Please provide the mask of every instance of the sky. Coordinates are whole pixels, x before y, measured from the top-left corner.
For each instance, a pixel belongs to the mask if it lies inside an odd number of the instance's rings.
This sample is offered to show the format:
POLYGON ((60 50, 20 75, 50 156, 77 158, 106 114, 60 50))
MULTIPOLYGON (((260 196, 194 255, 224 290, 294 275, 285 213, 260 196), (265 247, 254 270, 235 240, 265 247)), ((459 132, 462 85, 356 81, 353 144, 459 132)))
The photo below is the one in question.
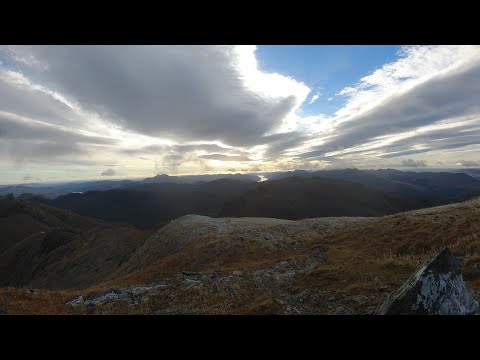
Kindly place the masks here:
POLYGON ((0 46, 0 184, 149 177, 158 174, 182 175, 189 174, 284 171, 298 169, 358 168, 363 169, 387 168, 408 169, 480 167, 480 46, 279 46, 58 46, 0 46))

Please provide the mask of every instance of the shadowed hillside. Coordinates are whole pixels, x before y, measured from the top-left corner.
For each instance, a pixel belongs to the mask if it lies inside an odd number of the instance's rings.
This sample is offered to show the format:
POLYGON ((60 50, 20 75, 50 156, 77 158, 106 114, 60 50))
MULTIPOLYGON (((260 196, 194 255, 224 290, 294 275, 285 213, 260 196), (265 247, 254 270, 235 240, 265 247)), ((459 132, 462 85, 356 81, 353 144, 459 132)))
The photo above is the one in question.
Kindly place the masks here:
POLYGON ((70 210, 81 215, 93 217, 113 222, 119 222, 131 224, 141 228, 157 228, 169 221, 181 216, 192 213, 217 217, 226 199, 244 193, 258 185, 254 182, 246 182, 229 179, 220 179, 206 183, 188 184, 164 183, 166 184, 149 183, 132 185, 127 189, 119 189, 104 191, 89 191, 82 194, 74 193, 60 196, 52 200, 40 197, 29 197, 28 201, 70 210))
POLYGON ((388 195, 380 191, 371 189, 357 183, 338 180, 318 178, 293 177, 281 180, 264 182, 249 192, 226 203, 221 213, 222 216, 249 216, 268 217, 288 219, 297 219, 328 216, 379 216, 431 205, 427 202, 415 199, 403 199, 388 195))
POLYGON ((0 197, 0 284, 4 286, 24 286, 58 288, 83 287, 98 283, 129 258, 130 255, 145 239, 148 234, 128 226, 113 226, 98 220, 83 217, 68 211, 28 203, 12 197, 0 197))

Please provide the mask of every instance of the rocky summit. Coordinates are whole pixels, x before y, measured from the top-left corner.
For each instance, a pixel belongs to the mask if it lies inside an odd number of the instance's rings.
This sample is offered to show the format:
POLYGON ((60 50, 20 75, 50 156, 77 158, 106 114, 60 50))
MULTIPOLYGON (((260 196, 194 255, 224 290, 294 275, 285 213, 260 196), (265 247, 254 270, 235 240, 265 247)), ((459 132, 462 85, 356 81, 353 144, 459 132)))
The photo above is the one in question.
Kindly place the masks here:
POLYGON ((448 248, 444 248, 433 260, 424 265, 397 290, 375 309, 374 314, 381 315, 472 315, 479 311, 479 304, 471 295, 466 288, 460 268, 459 262, 448 248))

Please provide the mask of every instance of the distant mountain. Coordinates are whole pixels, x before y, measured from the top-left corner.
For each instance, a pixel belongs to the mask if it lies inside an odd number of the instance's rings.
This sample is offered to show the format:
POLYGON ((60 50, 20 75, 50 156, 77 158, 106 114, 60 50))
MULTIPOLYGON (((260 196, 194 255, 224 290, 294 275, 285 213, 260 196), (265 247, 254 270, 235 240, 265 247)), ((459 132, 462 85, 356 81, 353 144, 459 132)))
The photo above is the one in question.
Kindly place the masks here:
POLYGON ((50 198, 55 198, 62 195, 74 192, 82 192, 90 190, 105 190, 121 188, 125 187, 131 184, 137 183, 137 181, 129 180, 104 180, 100 181, 69 182, 65 183, 53 183, 42 186, 38 184, 18 185, 0 186, 0 196, 3 195, 13 194, 14 196, 18 196, 24 194, 41 195, 50 198))
POLYGON ((290 219, 300 219, 306 217, 331 216, 379 216, 407 210, 440 205, 466 200, 480 194, 480 181, 466 174, 460 173, 430 173, 404 172, 390 169, 373 170, 343 169, 311 172, 301 170, 277 174, 277 176, 288 176, 281 180, 270 180, 262 182, 250 181, 241 181, 230 178, 224 178, 211 181, 197 181, 193 183, 185 183, 183 178, 160 175, 156 178, 166 182, 145 181, 123 183, 123 187, 104 191, 87 191, 83 193, 71 193, 52 199, 33 194, 25 194, 21 197, 31 202, 69 210, 84 216, 89 216, 113 222, 127 223, 144 229, 157 228, 178 217, 189 214, 212 216, 263 216, 290 219))
POLYGON ((142 228, 155 228, 163 225, 167 222, 181 216, 188 214, 196 214, 212 216, 217 216, 227 199, 244 193, 258 185, 255 181, 246 182, 230 179, 220 179, 205 183, 185 184, 166 183, 162 184, 152 183, 142 183, 131 185, 127 188, 103 191, 88 191, 82 194, 74 193, 60 196, 53 200, 35 196, 26 196, 30 201, 73 211, 81 215, 99 218, 107 221, 127 223, 142 228))
POLYGON ((154 183, 158 184, 163 183, 176 183, 174 184, 182 183, 186 183, 180 177, 174 176, 170 176, 166 174, 160 174, 162 175, 157 175, 153 177, 147 178, 146 178, 141 182, 144 183, 154 183))
POLYGON ((264 173, 263 175, 269 179, 267 180, 279 180, 290 177, 311 177, 313 172, 312 171, 302 170, 293 170, 295 171, 280 172, 276 172, 264 173))
POLYGON ((340 170, 322 170, 312 173, 312 177, 321 177, 356 182, 373 189, 381 190, 393 194, 403 194, 407 193, 409 194, 417 192, 416 186, 405 182, 397 181, 379 176, 374 172, 366 171, 355 169, 342 169, 340 170))
POLYGON ((328 216, 379 216, 422 207, 430 206, 430 202, 414 199, 403 199, 386 194, 382 191, 374 190, 355 182, 316 177, 310 178, 293 177, 280 180, 263 182, 256 188, 243 195, 229 201, 225 205, 220 216, 236 216, 270 217, 285 219, 298 219, 328 216))
POLYGON ((465 169, 457 172, 464 173, 473 177, 477 179, 480 179, 480 169, 465 169))
POLYGON ((47 197, 54 198, 60 195, 65 192, 49 187, 36 187, 21 185, 13 185, 9 186, 0 186, 0 196, 11 194, 15 196, 18 196, 22 194, 27 193, 45 196, 47 197))
POLYGON ((367 170, 368 173, 378 176, 391 181, 405 183, 414 187, 411 192, 406 191, 401 193, 409 195, 437 195, 442 196, 456 200, 462 200, 466 197, 470 197, 480 195, 480 180, 464 173, 436 172, 424 172, 400 171, 392 169, 382 169, 378 170, 367 170))
POLYGON ((221 179, 231 179, 241 181, 251 181, 256 182, 260 180, 260 177, 254 174, 242 174, 239 173, 235 174, 224 174, 202 175, 171 176, 164 174, 159 175, 149 178, 143 180, 144 183, 184 183, 191 184, 199 182, 208 182, 221 179))
POLYGON ((102 221, 80 216, 71 212, 40 205, 35 205, 10 196, 0 197, 0 286, 19 286, 58 288, 87 287, 105 279, 125 261, 135 249, 143 243, 149 234, 128 226, 113 226, 102 221))
MULTIPOLYGON (((312 177, 318 177, 357 182, 370 188, 384 191, 398 196, 437 198, 436 204, 441 204, 452 202, 465 200, 480 195, 480 179, 463 172, 454 173, 450 172, 424 172, 402 171, 391 169, 367 170, 354 169, 325 170, 313 171, 297 170, 290 172, 271 173, 266 175, 270 180, 298 176, 307 178, 312 177)), ((471 174, 476 174, 475 170, 469 170, 471 174)))

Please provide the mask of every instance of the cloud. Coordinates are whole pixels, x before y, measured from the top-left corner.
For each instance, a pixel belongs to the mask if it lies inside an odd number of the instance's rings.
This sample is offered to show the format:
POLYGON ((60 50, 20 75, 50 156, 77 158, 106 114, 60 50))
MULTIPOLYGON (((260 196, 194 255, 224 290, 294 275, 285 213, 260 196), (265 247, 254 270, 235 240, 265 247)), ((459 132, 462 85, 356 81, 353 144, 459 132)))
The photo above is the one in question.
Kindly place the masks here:
POLYGON ((249 170, 249 171, 253 171, 260 172, 262 171, 262 168, 258 165, 254 166, 252 166, 249 170))
POLYGON ((41 181, 41 178, 29 175, 26 175, 22 177, 22 180, 27 181, 41 181))
POLYGON ((106 170, 101 173, 102 176, 111 176, 116 175, 116 173, 114 169, 113 169, 110 168, 106 170))
POLYGON ((232 156, 221 154, 210 154, 206 155, 201 155, 198 157, 205 159, 215 160, 222 161, 248 161, 252 160, 250 159, 246 156, 232 156))
POLYGON ((334 95, 346 95, 353 94, 359 91, 357 90, 359 89, 350 87, 346 87, 334 95))
POLYGON ((358 158, 374 149, 380 156, 397 151, 396 156, 406 155, 411 147, 423 139, 426 145, 420 149, 412 149, 416 152, 426 152, 444 149, 451 149, 480 144, 480 128, 478 124, 480 109, 477 99, 480 95, 480 47, 466 46, 435 46, 431 47, 406 47, 400 60, 386 65, 360 80, 355 88, 348 87, 337 94, 348 96, 347 104, 335 113, 329 120, 328 125, 319 137, 318 145, 313 146, 300 157, 327 159, 333 161, 345 155, 355 153, 358 158))
POLYGON ((77 102, 84 108, 124 127, 143 134, 185 140, 221 140, 229 144, 238 146, 253 145, 258 137, 280 127, 285 117, 304 101, 310 89, 304 84, 278 74, 266 74, 258 70, 255 57, 255 47, 206 46, 15 46, 9 48, 17 59, 29 57, 36 60, 28 63, 17 62, 18 69, 34 83, 44 84, 45 87, 77 102), (49 71, 37 64, 47 64, 49 71))
POLYGON ((422 160, 416 160, 418 161, 411 159, 406 159, 401 161, 401 166, 404 167, 414 168, 419 167, 426 167, 427 165, 426 161, 422 160))
POLYGON ((312 104, 317 100, 318 100, 319 96, 318 92, 317 94, 313 95, 310 101, 309 102, 310 106, 312 104))
MULTIPOLYGON (((131 173, 157 172, 196 173, 200 171, 225 171, 234 167, 251 171, 255 166, 270 171, 282 169, 353 166, 358 167, 410 165, 419 163, 436 164, 438 157, 448 165, 460 159, 471 159, 480 149, 480 46, 403 46, 395 61, 383 65, 336 93, 345 103, 331 116, 321 114, 302 117, 299 107, 319 100, 320 93, 308 97, 312 90, 301 81, 279 74, 260 71, 253 46, 2 46, 0 53, 0 165, 33 163, 48 166, 77 165, 95 175, 111 164, 121 163, 131 173), (400 159, 421 153, 422 160, 400 159), (250 162, 238 166, 229 162, 250 162)), ((31 170, 18 169, 18 179, 31 170)))
POLYGON ((462 160, 460 162, 456 163, 457 166, 470 167, 475 167, 480 166, 480 163, 476 161, 472 161, 462 160))

